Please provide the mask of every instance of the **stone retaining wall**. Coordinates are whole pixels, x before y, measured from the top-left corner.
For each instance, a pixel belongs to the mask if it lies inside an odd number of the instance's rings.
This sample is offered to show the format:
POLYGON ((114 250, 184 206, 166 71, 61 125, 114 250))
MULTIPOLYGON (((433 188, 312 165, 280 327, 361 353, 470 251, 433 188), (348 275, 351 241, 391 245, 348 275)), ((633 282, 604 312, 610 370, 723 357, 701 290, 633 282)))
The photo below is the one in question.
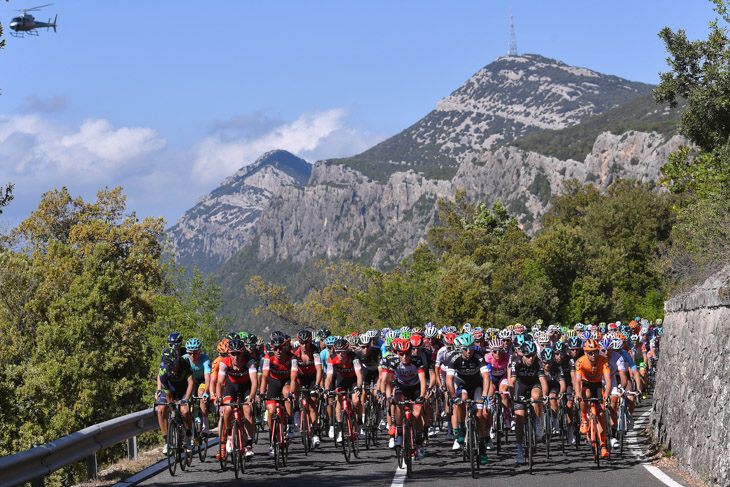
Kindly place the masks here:
POLYGON ((656 390, 651 422, 655 438, 668 447, 681 463, 689 467, 702 479, 721 486, 730 486, 730 267, 690 291, 665 302, 664 333, 658 366, 656 390))

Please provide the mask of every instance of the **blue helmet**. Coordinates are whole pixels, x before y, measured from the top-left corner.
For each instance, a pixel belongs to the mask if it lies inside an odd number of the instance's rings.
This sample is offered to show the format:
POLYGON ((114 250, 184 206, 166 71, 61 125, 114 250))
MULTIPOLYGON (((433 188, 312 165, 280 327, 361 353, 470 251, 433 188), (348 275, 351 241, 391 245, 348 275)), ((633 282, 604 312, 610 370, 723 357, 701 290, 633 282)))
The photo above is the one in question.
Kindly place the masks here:
POLYGON ((162 353, 161 358, 161 362, 165 365, 170 365, 177 361, 179 357, 178 351, 174 348, 166 348, 162 353))
POLYGON ((537 352, 537 348, 535 343, 526 341, 522 344, 520 348, 523 355, 529 355, 536 354, 537 352))
POLYGON ((336 339, 336 337, 331 335, 326 338, 325 339, 325 346, 328 347, 333 347, 335 343, 336 339))
POLYGON ((582 348, 582 341, 580 337, 578 336, 572 336, 568 341, 568 347, 574 349, 578 349, 582 348))
POLYGON ((544 348, 541 353, 541 357, 544 362, 552 362, 554 358, 554 353, 552 349, 550 348, 544 348))
POLYGON ((521 348, 521 347, 525 342, 525 336, 520 334, 521 335, 517 335, 514 339, 514 346, 517 348, 521 348))
POLYGON ((190 338, 186 343, 185 347, 187 351, 196 351, 200 350, 202 346, 202 342, 199 339, 195 338, 190 338))
POLYGON ((557 342, 553 347, 554 353, 556 354, 560 354, 565 353, 566 349, 565 343, 561 342, 557 342))
POLYGON ((167 340, 170 347, 178 347, 182 345, 183 341, 182 334, 178 332, 174 332, 169 335, 167 340))

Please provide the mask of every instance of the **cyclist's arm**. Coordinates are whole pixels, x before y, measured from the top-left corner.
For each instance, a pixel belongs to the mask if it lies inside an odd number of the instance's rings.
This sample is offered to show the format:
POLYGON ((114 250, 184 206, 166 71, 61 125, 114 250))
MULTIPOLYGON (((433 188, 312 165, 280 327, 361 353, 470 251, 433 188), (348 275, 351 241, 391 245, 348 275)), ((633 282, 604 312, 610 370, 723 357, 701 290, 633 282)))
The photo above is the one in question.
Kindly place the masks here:
POLYGON ((419 370, 418 377, 419 375, 420 389, 420 397, 425 397, 426 393, 427 386, 426 382, 425 371, 421 370, 419 370))
POLYGON ((255 401, 257 389, 258 389, 258 377, 256 365, 255 360, 251 360, 248 365, 249 377, 251 382, 251 386, 250 391, 249 400, 251 404, 255 401))
POLYGON ((355 359, 353 362, 353 366, 355 371, 357 382, 356 380, 357 387, 361 388, 363 383, 363 379, 362 368, 360 364, 359 360, 355 359))
POLYGON ((192 397, 193 393, 194 385, 195 381, 192 375, 189 375, 187 379, 187 388, 186 393, 183 399, 188 400, 192 397))
POLYGON ((205 388, 204 389, 204 393, 210 395, 210 382, 211 374, 209 373, 205 373, 204 376, 204 384, 205 388))
POLYGON ((291 387, 290 388, 292 393, 298 393, 302 383, 298 379, 298 363, 296 359, 292 359, 291 365, 290 378, 291 387))
POLYGON ((544 375, 538 378, 540 382, 542 390, 543 396, 544 397, 550 396, 549 395, 549 387, 547 379, 544 375))
POLYGON ((446 379, 447 389, 451 397, 455 397, 456 396, 454 380, 454 372, 449 368, 447 368, 446 379))
POLYGON ((270 372, 268 368, 265 368, 262 373, 261 379, 261 383, 259 387, 259 391, 262 395, 266 393, 266 390, 268 382, 270 372))
POLYGON ((319 354, 315 354, 314 356, 314 360, 316 373, 315 384, 318 384, 317 385, 321 384, 323 373, 323 369, 320 355, 319 354))
POLYGON ((326 390, 330 390, 333 378, 334 371, 333 368, 332 364, 328 362, 325 383, 325 388, 326 390))

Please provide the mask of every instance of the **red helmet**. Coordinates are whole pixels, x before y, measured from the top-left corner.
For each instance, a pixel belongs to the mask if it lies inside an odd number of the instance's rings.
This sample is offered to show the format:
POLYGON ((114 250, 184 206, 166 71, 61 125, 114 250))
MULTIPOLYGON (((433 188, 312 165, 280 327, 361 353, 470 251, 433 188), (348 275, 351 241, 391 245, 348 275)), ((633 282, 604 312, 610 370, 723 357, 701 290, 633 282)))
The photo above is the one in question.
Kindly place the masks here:
POLYGON ((422 346, 423 342, 423 338, 419 334, 415 334, 411 336, 410 341, 410 342, 414 348, 418 348, 422 346))
POLYGON ((394 351, 399 352, 407 352, 411 350, 411 343, 409 340, 401 339, 394 339, 391 345, 394 351))
POLYGON ((444 342, 448 345, 453 345, 456 338, 456 334, 450 333, 448 333, 444 335, 444 342))
POLYGON ((584 343, 583 350, 586 351, 598 351, 600 347, 600 346, 598 341, 594 339, 589 339, 584 343))

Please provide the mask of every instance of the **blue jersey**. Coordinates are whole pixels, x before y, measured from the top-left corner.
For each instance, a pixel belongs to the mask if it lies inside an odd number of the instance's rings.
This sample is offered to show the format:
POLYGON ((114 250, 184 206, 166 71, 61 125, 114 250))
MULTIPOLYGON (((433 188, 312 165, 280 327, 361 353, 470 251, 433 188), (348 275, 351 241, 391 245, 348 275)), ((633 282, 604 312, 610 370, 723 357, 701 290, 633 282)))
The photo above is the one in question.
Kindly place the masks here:
POLYGON ((320 351, 320 358, 321 362, 324 366, 325 367, 328 362, 329 354, 329 349, 325 347, 325 348, 320 351))
POLYGON ((631 355, 627 350, 621 349, 620 354, 623 358, 630 370, 637 370, 637 367, 631 355))
POLYGON ((192 373, 193 377, 196 382, 202 382, 206 379, 204 374, 211 374, 211 370, 212 370, 210 358, 207 354, 201 353, 197 364, 194 364, 191 357, 187 354, 182 357, 189 363, 192 373))
POLYGON ((164 365, 160 368, 159 375, 162 386, 162 390, 167 393, 177 390, 184 390, 188 379, 192 374, 189 362, 181 359, 176 362, 179 364, 176 371, 173 372, 173 365, 164 365))

